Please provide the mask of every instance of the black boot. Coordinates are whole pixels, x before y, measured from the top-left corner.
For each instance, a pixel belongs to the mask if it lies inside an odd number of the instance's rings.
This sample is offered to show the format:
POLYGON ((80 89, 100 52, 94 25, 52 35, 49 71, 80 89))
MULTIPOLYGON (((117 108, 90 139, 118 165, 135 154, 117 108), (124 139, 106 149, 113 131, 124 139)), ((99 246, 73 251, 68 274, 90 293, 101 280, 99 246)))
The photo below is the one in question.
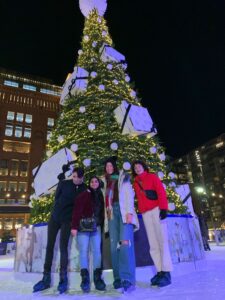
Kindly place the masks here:
POLYGON ((157 272, 157 274, 153 277, 152 277, 150 281, 151 281, 151 286, 155 286, 156 285, 157 286, 158 281, 161 275, 161 272, 157 272))
POLYGON ((60 279, 57 289, 60 293, 61 294, 67 291, 68 285, 68 281, 67 272, 60 272, 60 279))
POLYGON ((105 282, 103 281, 101 277, 102 275, 102 269, 98 268, 94 270, 94 281, 95 287, 97 290, 104 291, 106 286, 105 282))
POLYGON ((81 286, 82 291, 87 293, 88 292, 90 291, 90 282, 89 271, 86 269, 81 269, 81 272, 80 272, 82 280, 81 283, 80 288, 81 286))
POLYGON ((49 272, 45 272, 44 271, 42 280, 37 283, 33 286, 33 292, 38 292, 49 288, 51 283, 51 273, 49 272))
POLYGON ((166 286, 171 284, 171 277, 170 272, 166 272, 162 271, 158 281, 157 282, 157 286, 162 287, 166 286))

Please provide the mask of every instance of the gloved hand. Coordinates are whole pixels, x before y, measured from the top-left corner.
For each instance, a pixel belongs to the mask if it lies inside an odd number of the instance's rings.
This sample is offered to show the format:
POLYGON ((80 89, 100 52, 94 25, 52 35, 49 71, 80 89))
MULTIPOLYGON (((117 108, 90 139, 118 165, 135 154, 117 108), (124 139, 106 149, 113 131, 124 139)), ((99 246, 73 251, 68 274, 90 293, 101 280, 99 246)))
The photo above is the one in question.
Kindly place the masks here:
POLYGON ((167 216, 167 210, 165 209, 161 209, 160 212, 159 216, 160 220, 164 220, 167 216))

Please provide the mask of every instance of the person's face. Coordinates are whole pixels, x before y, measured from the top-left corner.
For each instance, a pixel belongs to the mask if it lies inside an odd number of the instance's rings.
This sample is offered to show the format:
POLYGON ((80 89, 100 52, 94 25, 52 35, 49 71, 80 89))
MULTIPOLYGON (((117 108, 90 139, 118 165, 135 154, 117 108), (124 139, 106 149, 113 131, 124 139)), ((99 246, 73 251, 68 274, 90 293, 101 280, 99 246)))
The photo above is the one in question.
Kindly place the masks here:
POLYGON ((106 173, 109 174, 113 174, 114 170, 114 168, 112 164, 113 163, 108 162, 106 165, 106 173))
POLYGON ((72 179, 74 184, 79 185, 83 183, 83 177, 79 178, 77 172, 73 172, 75 173, 72 173, 72 179))
POLYGON ((99 187, 99 180, 98 182, 97 178, 92 178, 90 182, 90 186, 92 189, 97 190, 99 187))
POLYGON ((134 169, 135 173, 138 175, 142 174, 144 171, 144 169, 142 165, 140 164, 135 164, 134 169))

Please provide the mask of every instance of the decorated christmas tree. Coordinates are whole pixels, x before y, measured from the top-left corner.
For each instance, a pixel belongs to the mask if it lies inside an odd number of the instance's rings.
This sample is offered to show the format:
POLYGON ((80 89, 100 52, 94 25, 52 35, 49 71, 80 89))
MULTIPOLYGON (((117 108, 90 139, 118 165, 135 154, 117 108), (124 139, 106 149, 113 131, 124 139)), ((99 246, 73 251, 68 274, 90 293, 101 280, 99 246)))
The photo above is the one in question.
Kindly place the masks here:
MULTIPOLYGON (((76 158, 75 165, 84 167, 87 179, 92 174, 103 175, 103 164, 105 159, 112 156, 116 156, 120 169, 124 169, 129 172, 132 161, 136 159, 144 160, 148 164, 150 171, 156 173, 164 183, 170 204, 170 208, 173 213, 185 213, 186 209, 175 192, 174 174, 166 168, 166 158, 163 147, 156 136, 157 131, 147 109, 142 107, 140 98, 136 93, 127 71, 127 63, 124 55, 118 52, 114 47, 103 15, 106 9, 106 1, 90 1, 80 0, 80 8, 85 17, 85 23, 81 45, 74 71, 65 82, 60 102, 64 106, 47 146, 47 154, 53 155, 63 148, 70 148, 75 154, 76 158)), ((54 198, 54 194, 43 196, 37 200, 32 199, 32 210, 31 219, 33 223, 47 221, 50 215, 50 209, 54 198)))

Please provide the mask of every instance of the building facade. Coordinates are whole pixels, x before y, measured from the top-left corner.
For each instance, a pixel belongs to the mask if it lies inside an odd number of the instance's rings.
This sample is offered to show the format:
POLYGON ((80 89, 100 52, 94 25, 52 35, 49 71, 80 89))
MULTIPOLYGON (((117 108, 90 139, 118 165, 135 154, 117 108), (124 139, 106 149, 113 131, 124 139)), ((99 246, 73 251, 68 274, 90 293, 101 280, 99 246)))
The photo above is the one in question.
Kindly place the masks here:
POLYGON ((191 187, 193 196, 194 203, 197 213, 204 213, 210 227, 220 227, 225 221, 225 132, 223 134, 192 151, 186 155, 172 162, 172 169, 177 175, 177 179, 179 183, 189 183, 191 187))
POLYGON ((51 83, 51 81, 27 75, 20 74, 2 69, 0 69, 0 238, 11 235, 15 237, 17 228, 22 225, 28 223, 29 215, 29 198, 32 193, 32 171, 44 158, 46 144, 50 134, 54 126, 60 110, 59 99, 61 88, 51 83))

